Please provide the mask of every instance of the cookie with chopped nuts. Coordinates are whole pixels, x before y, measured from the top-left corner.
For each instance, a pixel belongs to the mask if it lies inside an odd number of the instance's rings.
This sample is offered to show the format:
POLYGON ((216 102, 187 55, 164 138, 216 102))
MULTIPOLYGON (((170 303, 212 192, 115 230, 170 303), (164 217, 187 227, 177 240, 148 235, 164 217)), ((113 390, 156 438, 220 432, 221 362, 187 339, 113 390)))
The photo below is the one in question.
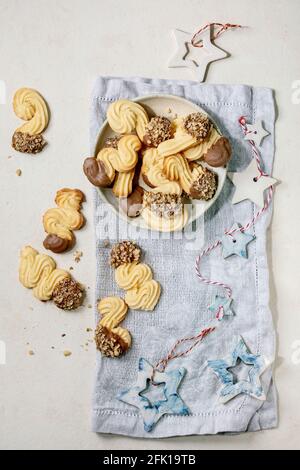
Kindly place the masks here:
POLYGON ((46 144, 42 134, 48 125, 49 121, 49 110, 46 102, 39 92, 30 88, 21 88, 15 92, 13 99, 13 108, 16 115, 25 122, 14 132, 12 139, 12 147, 19 152, 31 154, 36 154, 42 151, 46 144))
POLYGON ((157 147, 162 142, 171 138, 172 136, 172 127, 171 122, 168 118, 161 116, 154 116, 149 122, 146 126, 145 130, 145 134, 143 138, 143 142, 146 146, 151 147, 157 147))
POLYGON ((103 298, 98 302, 98 310, 101 316, 101 318, 97 325, 95 332, 95 341, 97 349, 104 355, 108 357, 118 357, 128 350, 131 345, 131 336, 128 330, 119 326, 126 316, 128 311, 128 306, 122 298, 113 296, 109 297, 103 298))
POLYGON ((156 193, 145 190, 143 203, 144 207, 149 209, 154 214, 160 217, 172 218, 182 213, 183 205, 182 199, 180 195, 176 194, 167 194, 159 192, 156 193))
POLYGON ((192 113, 186 116, 183 120, 183 128, 187 133, 193 137, 198 141, 201 141, 207 137, 210 131, 212 126, 212 122, 206 114, 199 112, 195 112, 197 113, 192 113))
POLYGON ((57 283, 53 291, 52 298, 57 307, 66 310, 73 310, 77 308, 82 305, 84 294, 82 286, 74 280, 70 278, 65 278, 58 283, 57 283))
POLYGON ((193 182, 189 192, 190 197, 194 199, 198 199, 207 201, 213 198, 216 192, 217 188, 217 174, 207 168, 200 166, 202 165, 197 165, 193 170, 192 175, 193 173, 193 182))
POLYGON ((32 154, 36 154, 42 151, 47 144, 42 135, 42 134, 35 135, 31 135, 27 133, 15 132, 12 138, 12 147, 17 151, 23 153, 32 154))
POLYGON ((123 241, 116 244, 113 247, 110 254, 110 265, 114 268, 116 268, 122 264, 130 263, 135 262, 139 262, 141 255, 141 250, 134 242, 126 240, 128 241, 123 241))

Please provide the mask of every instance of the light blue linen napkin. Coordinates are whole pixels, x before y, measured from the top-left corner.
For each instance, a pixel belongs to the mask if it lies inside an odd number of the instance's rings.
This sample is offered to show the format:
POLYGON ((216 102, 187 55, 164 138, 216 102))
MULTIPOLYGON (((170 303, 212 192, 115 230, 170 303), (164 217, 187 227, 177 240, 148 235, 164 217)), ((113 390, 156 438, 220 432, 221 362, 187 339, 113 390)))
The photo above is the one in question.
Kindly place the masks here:
MULTIPOLYGON (((261 381, 267 400, 262 402, 248 395, 240 395, 225 404, 219 403, 220 381, 208 366, 208 361, 226 357, 236 345, 237 339, 241 334, 252 353, 266 357, 269 361, 273 361, 275 353, 275 337, 269 305, 269 280, 266 250, 266 233, 271 217, 271 207, 249 231, 257 237, 248 247, 248 260, 236 256, 224 261, 219 247, 203 260, 200 268, 208 277, 228 283, 232 288, 234 317, 222 322, 222 326, 209 336, 186 357, 172 361, 169 367, 184 367, 187 371, 180 390, 180 395, 191 412, 189 416, 164 416, 151 432, 145 432, 138 409, 119 401, 116 397, 120 391, 132 386, 136 381, 139 357, 143 357, 153 364, 166 355, 177 339, 199 332, 212 318, 207 306, 211 304, 216 294, 225 295, 221 288, 203 285, 196 276, 194 266, 196 257, 203 248, 218 238, 235 222, 244 224, 252 218, 257 209, 251 201, 245 201, 235 205, 231 204, 234 187, 227 177, 222 193, 214 205, 182 234, 176 233, 171 235, 135 229, 120 218, 100 199, 97 189, 93 188, 95 205, 96 260, 97 264, 96 298, 112 295, 125 296, 114 281, 114 272, 108 265, 110 248, 103 242, 108 239, 113 243, 118 240, 135 239, 144 251, 144 261, 152 267, 155 277, 162 285, 162 296, 154 312, 130 311, 122 325, 130 330, 133 338, 132 348, 121 358, 112 359, 103 357, 98 351, 92 415, 92 427, 95 432, 120 434, 138 437, 159 438, 171 436, 197 434, 234 433, 267 429, 276 426, 277 420, 276 391, 273 383, 271 366, 262 376, 261 381)), ((242 114, 252 123, 261 119, 271 135, 264 139, 261 149, 264 171, 271 173, 274 154, 274 124, 275 118, 273 94, 269 89, 246 86, 209 85, 193 82, 138 78, 99 77, 95 84, 92 97, 90 131, 93 153, 100 126, 105 118, 108 105, 118 99, 164 93, 181 96, 201 106, 211 115, 224 135, 230 139, 234 152, 228 171, 242 171, 252 159, 250 144, 244 140, 237 120, 242 114)))

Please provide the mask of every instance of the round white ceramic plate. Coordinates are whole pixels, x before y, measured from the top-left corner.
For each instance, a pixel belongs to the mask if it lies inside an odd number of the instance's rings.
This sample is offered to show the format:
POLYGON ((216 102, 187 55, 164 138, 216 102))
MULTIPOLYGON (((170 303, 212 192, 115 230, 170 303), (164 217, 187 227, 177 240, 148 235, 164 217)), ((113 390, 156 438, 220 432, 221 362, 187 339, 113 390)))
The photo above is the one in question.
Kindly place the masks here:
MULTIPOLYGON (((138 97, 133 100, 143 105, 150 117, 156 115, 165 116, 171 119, 189 114, 193 112, 201 112, 207 114, 202 108, 191 102, 183 98, 172 95, 153 94, 148 96, 138 97)), ((220 193, 225 182, 227 170, 225 167, 213 168, 201 162, 213 171, 218 175, 218 188, 213 198, 208 201, 192 200, 191 204, 187 205, 188 214, 187 225, 203 215, 206 210, 213 205, 220 193)), ((146 223, 142 216, 131 218, 126 215, 119 207, 119 201, 114 195, 110 188, 98 188, 101 197, 112 209, 112 210, 129 223, 145 229, 151 229, 146 223)), ((95 149, 95 157, 98 153, 103 146, 105 139, 114 135, 106 119, 100 129, 95 149)), ((170 231, 173 229, 167 228, 163 228, 159 231, 170 231)), ((217 125, 209 116, 217 129, 217 125)), ((141 186, 145 187, 145 184, 141 182, 141 186)))

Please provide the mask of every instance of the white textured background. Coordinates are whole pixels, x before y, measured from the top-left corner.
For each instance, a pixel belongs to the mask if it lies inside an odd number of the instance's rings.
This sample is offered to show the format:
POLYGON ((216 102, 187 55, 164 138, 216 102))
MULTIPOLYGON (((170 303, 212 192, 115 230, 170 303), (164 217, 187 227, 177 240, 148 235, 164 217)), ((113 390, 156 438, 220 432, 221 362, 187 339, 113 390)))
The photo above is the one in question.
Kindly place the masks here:
POLYGON ((7 356, 6 365, 0 365, 0 449, 30 448, 85 449, 161 449, 300 448, 300 420, 299 396, 300 384, 300 274, 299 253, 300 103, 293 102, 293 83, 300 78, 299 46, 300 42, 300 0, 185 0, 0 0, 0 79, 7 84, 7 104, 0 104, 0 134, 1 220, 0 341, 6 342, 7 356), (88 222, 85 229, 77 233, 77 249, 84 251, 80 264, 73 263, 72 254, 56 256, 62 268, 74 265, 74 276, 90 287, 86 304, 92 301, 95 260, 93 242, 91 192, 81 170, 82 159, 88 152, 88 119, 89 93, 96 75, 138 75, 165 78, 193 78, 188 69, 168 69, 166 65, 174 46, 170 32, 173 27, 194 31, 207 22, 213 20, 223 22, 238 22, 250 28, 228 33, 218 39, 217 44, 232 54, 230 58, 212 65, 207 79, 208 83, 242 83, 273 88, 276 93, 278 112, 274 176, 283 181, 276 193, 272 231, 269 235, 269 259, 271 274, 271 305, 278 334, 278 350, 276 380, 279 393, 280 421, 276 430, 230 437, 219 436, 178 438, 156 441, 144 441, 112 436, 99 436, 89 432, 90 403, 95 357, 93 344, 82 347, 92 335, 85 330, 93 325, 92 309, 85 308, 76 313, 62 313, 49 304, 44 305, 34 300, 31 293, 20 286, 17 280, 18 252, 23 244, 30 244, 41 250, 43 237, 41 218, 44 211, 52 205, 56 190, 65 186, 81 188, 88 196, 83 210, 88 222), (10 147, 11 135, 20 122, 13 114, 11 102, 14 91, 23 86, 36 88, 45 96, 51 109, 51 123, 45 135, 50 144, 42 154, 32 157, 16 153, 10 147), (61 352, 69 348, 74 354, 66 359, 61 352), (22 177, 16 177, 15 170, 22 169, 22 177), (28 356, 28 349, 34 350, 35 356, 28 356))

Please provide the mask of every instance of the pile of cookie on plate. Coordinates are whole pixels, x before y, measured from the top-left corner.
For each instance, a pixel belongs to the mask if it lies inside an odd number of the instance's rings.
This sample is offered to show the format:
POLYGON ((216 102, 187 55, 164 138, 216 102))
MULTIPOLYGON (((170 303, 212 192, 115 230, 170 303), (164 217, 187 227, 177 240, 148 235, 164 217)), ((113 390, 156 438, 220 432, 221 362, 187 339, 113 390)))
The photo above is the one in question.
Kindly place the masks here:
POLYGON ((144 107, 137 102, 121 99, 110 104, 107 113, 107 121, 115 135, 106 139, 102 147, 95 157, 86 158, 83 165, 84 173, 92 184, 100 188, 111 188, 113 193, 120 203, 120 209, 129 217, 143 217, 147 226, 159 230, 165 223, 169 224, 170 230, 178 230, 186 225, 188 218, 187 204, 192 200, 208 201, 214 197, 218 186, 218 178, 213 168, 225 166, 231 157, 231 148, 228 139, 222 136, 205 112, 196 112, 170 120, 164 116, 149 117, 144 107))

